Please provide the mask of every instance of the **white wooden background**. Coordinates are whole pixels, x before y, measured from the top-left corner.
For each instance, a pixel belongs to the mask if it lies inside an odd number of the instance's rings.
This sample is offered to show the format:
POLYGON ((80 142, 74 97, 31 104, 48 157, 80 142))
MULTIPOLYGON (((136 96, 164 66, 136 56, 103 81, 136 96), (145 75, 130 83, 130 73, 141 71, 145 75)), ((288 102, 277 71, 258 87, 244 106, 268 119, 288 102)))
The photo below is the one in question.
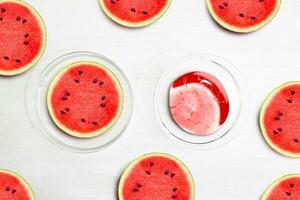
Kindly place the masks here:
MULTIPOLYGON (((145 114, 136 106, 132 121, 122 138, 107 149, 93 154, 79 154, 67 152, 53 145, 31 125, 27 116, 24 101, 25 88, 32 71, 17 77, 0 79, 0 167, 14 170, 22 174, 32 184, 38 200, 116 200, 116 188, 119 175, 129 161, 146 152, 159 151, 170 153, 182 159, 193 173, 196 183, 197 200, 246 200, 258 199, 264 188, 276 178, 288 173, 300 173, 300 160, 285 158, 273 152, 265 143, 260 134, 257 122, 259 108, 266 94, 277 85, 286 81, 300 79, 300 66, 299 62, 300 48, 300 0, 283 0, 280 12, 270 25, 258 32, 244 35, 234 34, 223 30, 212 21, 206 9, 204 0, 174 0, 167 14, 155 24, 146 28, 133 30, 121 27, 113 23, 105 17, 96 0, 27 0, 38 9, 45 21, 48 31, 48 45, 43 59, 62 53, 80 50, 86 50, 98 52, 114 60, 127 74, 132 84, 135 96, 139 96, 138 91, 139 80, 147 64, 156 55, 171 49, 183 49, 196 51, 200 53, 211 53, 219 55, 233 62, 245 76, 248 84, 251 101, 249 117, 239 136, 226 146, 208 151, 197 151, 178 145, 168 138, 154 119, 145 121, 140 115, 145 114)), ((38 63, 37 68, 46 67, 38 63)))

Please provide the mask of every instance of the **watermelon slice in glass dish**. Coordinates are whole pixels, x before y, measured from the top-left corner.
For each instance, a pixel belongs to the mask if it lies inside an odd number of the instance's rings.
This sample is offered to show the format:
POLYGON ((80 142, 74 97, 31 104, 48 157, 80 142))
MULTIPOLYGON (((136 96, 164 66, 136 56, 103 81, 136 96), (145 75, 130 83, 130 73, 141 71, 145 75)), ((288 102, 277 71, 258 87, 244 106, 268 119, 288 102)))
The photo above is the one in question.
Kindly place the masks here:
POLYGON ((80 51, 82 52, 73 52, 60 56, 49 63, 45 61, 41 64, 46 67, 37 68, 34 72, 28 83, 26 93, 26 102, 27 112, 32 123, 54 144, 67 150, 83 153, 88 153, 97 151, 107 147, 119 138, 127 127, 131 119, 133 108, 133 98, 131 86, 126 76, 118 66, 111 60, 97 53, 80 51))
POLYGON ((118 79, 107 67, 99 63, 82 61, 83 62, 72 63, 56 75, 49 87, 47 102, 50 115, 57 126, 65 132, 73 136, 81 138, 91 138, 99 135, 111 128, 118 119, 122 111, 123 103, 123 95, 122 88, 118 79))

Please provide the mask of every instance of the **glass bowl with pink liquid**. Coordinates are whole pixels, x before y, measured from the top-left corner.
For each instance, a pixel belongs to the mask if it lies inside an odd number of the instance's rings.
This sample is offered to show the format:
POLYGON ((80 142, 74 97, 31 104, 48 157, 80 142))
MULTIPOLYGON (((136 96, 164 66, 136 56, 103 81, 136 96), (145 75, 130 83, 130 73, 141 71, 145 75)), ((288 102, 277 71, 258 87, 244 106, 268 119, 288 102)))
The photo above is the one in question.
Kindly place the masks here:
POLYGON ((179 142, 186 145, 200 149, 207 149, 220 146, 228 142, 238 134, 241 126, 246 119, 247 113, 247 99, 244 88, 243 79, 241 75, 231 63, 220 57, 211 55, 190 55, 177 60, 170 64, 169 69, 163 74, 158 83, 155 91, 154 100, 154 107, 156 115, 161 126, 170 137, 174 138, 179 142))

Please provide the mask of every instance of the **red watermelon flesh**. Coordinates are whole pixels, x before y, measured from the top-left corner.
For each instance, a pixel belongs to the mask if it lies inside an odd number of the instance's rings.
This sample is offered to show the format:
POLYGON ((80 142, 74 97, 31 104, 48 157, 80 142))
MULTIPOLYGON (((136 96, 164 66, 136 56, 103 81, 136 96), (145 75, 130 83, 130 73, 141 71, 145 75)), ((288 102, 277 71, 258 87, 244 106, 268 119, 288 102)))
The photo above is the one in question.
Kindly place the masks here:
POLYGON ((4 171, 0 171, 0 199, 3 200, 33 200, 34 198, 32 192, 29 188, 29 186, 23 184, 27 184, 18 177, 9 172, 4 171))
POLYGON ((213 76, 204 72, 192 72, 183 75, 175 80, 170 88, 169 103, 171 114, 176 123, 187 132, 198 135, 208 135, 213 133, 220 128, 220 127, 226 120, 229 113, 229 102, 224 86, 213 76))
POLYGON ((121 20, 124 21, 132 23, 138 23, 146 21, 160 14, 164 8, 165 9, 168 5, 170 0, 102 0, 106 8, 110 13, 111 14, 121 20))
POLYGON ((44 25, 41 19, 35 11, 30 7, 24 3, 22 3, 19 1, 7 1, 5 0, 0 2, 0 70, 0 74, 12 73, 12 74, 16 73, 17 74, 19 70, 22 71, 22 68, 26 68, 30 67, 41 54, 44 48, 45 38, 45 34, 44 25))
POLYGON ((277 183, 277 184, 273 186, 273 187, 269 192, 266 197, 265 200, 299 200, 300 198, 300 177, 298 176, 290 176, 286 178, 285 178, 277 183))
POLYGON ((83 62, 81 63, 75 63, 68 67, 57 75, 50 87, 48 95, 48 105, 50 113, 57 125, 68 133, 75 136, 82 137, 88 137, 95 134, 101 133, 112 125, 118 119, 122 106, 122 95, 121 88, 117 79, 108 69, 97 63, 83 62))
POLYGON ((286 152, 294 154, 300 154, 300 83, 290 83, 283 86, 278 89, 266 100, 266 104, 262 109, 262 117, 261 122, 262 130, 265 135, 270 142, 271 145, 275 145, 277 149, 278 148, 286 152))
POLYGON ((209 1, 216 16, 225 23, 231 26, 239 28, 247 28, 252 27, 258 25, 269 18, 276 10, 279 4, 279 0, 207 0, 209 1))
POLYGON ((125 172, 121 181, 119 190, 121 200, 136 200, 140 199, 143 200, 165 200, 169 199, 186 200, 190 200, 194 199, 193 182, 190 174, 180 162, 166 155, 152 154, 143 157, 137 161, 132 164, 125 172))

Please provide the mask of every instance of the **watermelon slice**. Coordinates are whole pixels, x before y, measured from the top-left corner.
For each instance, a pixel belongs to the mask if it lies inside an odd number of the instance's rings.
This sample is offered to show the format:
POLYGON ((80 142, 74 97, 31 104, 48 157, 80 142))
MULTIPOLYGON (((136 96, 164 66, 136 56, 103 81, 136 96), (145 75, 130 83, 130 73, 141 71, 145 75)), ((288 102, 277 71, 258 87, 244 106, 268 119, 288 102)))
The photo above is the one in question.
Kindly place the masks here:
POLYGON ((130 164, 124 172, 120 179, 119 188, 119 200, 165 200, 169 199, 184 200, 193 200, 195 195, 194 188, 194 184, 193 179, 189 171, 183 163, 174 157, 170 155, 159 153, 150 153, 152 154, 147 154, 137 159, 130 164))
POLYGON ((300 174, 291 174, 293 175, 289 175, 282 177, 271 184, 262 196, 261 200, 299 200, 300 198, 300 174))
POLYGON ((143 27, 149 25, 153 23, 161 17, 168 9, 170 5, 172 0, 100 0, 101 7, 109 18, 118 23, 124 26, 131 27, 143 27))
POLYGON ((282 85, 277 88, 267 97, 262 106, 260 114, 260 125, 262 133, 264 137, 267 142, 273 149, 282 154, 291 157, 300 157, 300 82, 290 82, 282 85))
POLYGON ((40 16, 35 9, 26 3, 22 1, 14 0, 2 0, 0 3, 0 69, 0 75, 4 75, 8 76, 12 75, 16 75, 24 72, 30 68, 39 60, 42 55, 45 48, 46 40, 46 31, 45 26, 40 16))
POLYGON ((206 0, 209 10, 212 16, 216 21, 218 23, 225 28, 232 31, 245 33, 255 31, 261 28, 270 22, 275 16, 279 9, 282 0, 206 0))
POLYGON ((190 72, 179 77, 171 85, 169 97, 169 105, 172 116, 174 120, 181 128, 190 133, 197 135, 210 135, 219 129, 221 125, 223 125, 226 120, 229 113, 229 101, 225 89, 219 80, 210 74, 203 72, 190 72))
POLYGON ((0 170, 0 199, 3 200, 33 200, 35 199, 34 194, 28 183, 21 177, 15 173, 7 170, 0 170))
POLYGON ((100 63, 90 62, 78 62, 70 65, 57 74, 53 81, 49 86, 47 102, 50 115, 57 126, 65 132, 73 136, 81 138, 89 138, 97 136, 105 132, 115 124, 121 113, 123 105, 123 93, 118 78, 106 67, 100 63))

